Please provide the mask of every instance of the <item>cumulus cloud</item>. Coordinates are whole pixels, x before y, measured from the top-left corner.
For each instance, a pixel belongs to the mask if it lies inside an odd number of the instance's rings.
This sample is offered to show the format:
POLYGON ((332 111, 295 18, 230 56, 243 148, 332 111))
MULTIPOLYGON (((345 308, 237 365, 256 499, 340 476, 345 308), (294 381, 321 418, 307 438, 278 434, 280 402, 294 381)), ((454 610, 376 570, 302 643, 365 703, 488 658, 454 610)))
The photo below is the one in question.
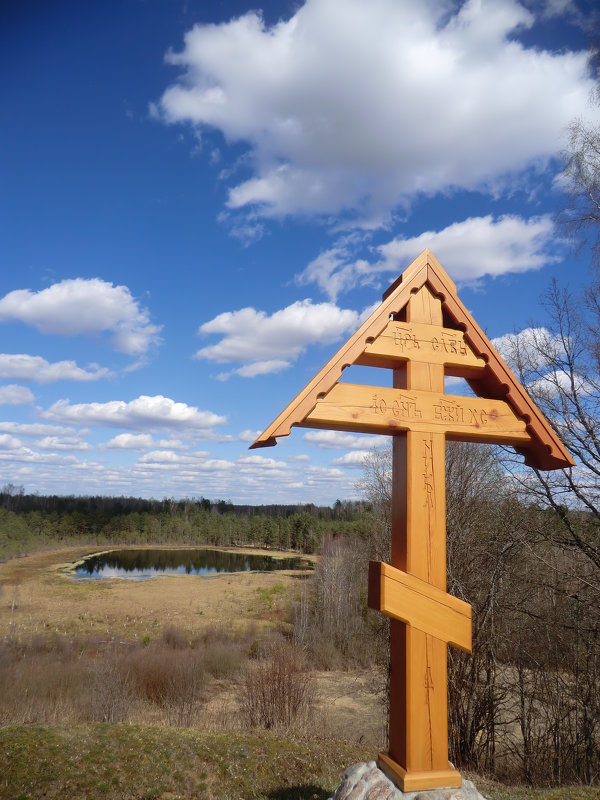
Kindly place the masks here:
POLYGON ((23 354, 0 354, 0 378, 9 379, 26 380, 44 384, 61 380, 84 381, 93 381, 109 376, 110 371, 97 365, 90 365, 87 370, 77 366, 76 362, 68 360, 56 362, 49 362, 42 357, 23 354))
POLYGON ((86 451, 91 449, 91 445, 76 435, 67 437, 53 436, 48 436, 36 442, 36 446, 43 450, 57 451, 86 451))
POLYGON ((183 454, 175 452, 172 450, 156 450, 145 454, 139 458, 138 463, 145 464, 151 463, 155 464, 172 465, 196 465, 200 462, 205 462, 209 453, 206 451, 199 451, 189 454, 183 454))
POLYGON ((224 382, 234 375, 238 375, 242 377, 251 378, 261 375, 272 374, 278 373, 290 367, 292 363, 286 360, 274 359, 259 361, 248 364, 236 369, 222 372, 217 375, 217 379, 224 382))
POLYGON ((130 450, 137 451, 148 450, 153 447, 163 448, 177 450, 185 450, 188 446, 179 439, 162 439, 155 441, 151 434, 139 433, 141 434, 123 433, 114 437, 101 447, 102 449, 115 450, 130 450))
POLYGON ((26 387, 14 384, 10 384, 0 387, 0 405, 18 405, 31 403, 35 400, 33 393, 26 387))
POLYGON ((64 467, 64 466, 73 467, 78 464, 77 460, 75 456, 63 455, 53 452, 39 452, 23 445, 18 439, 5 435, 0 435, 0 461, 9 464, 9 469, 13 475, 19 474, 19 470, 15 469, 14 465, 19 463, 28 464, 57 466, 64 467))
POLYGON ((71 336, 108 333, 110 342, 117 351, 131 355, 140 356, 146 353, 152 344, 158 343, 161 327, 151 323, 148 310, 142 307, 126 286, 116 286, 109 282, 99 279, 78 279, 64 280, 38 292, 27 289, 13 291, 0 299, 0 322, 21 322, 34 327, 43 333, 71 336))
POLYGON ((185 34, 183 50, 168 53, 166 59, 181 72, 155 105, 156 114, 168 123, 188 123, 202 131, 221 131, 227 142, 247 144, 251 176, 229 189, 228 209, 250 210, 250 219, 296 214, 350 214, 363 225, 377 225, 386 220, 390 210, 418 194, 499 186, 530 166, 541 166, 561 149, 565 126, 585 108, 593 83, 585 52, 553 52, 519 42, 519 33, 534 26, 535 15, 516 0, 472 0, 451 6, 444 0, 306 0, 290 18, 268 27, 256 11, 219 25, 197 25, 185 34))
POLYGON ((547 368, 548 362, 547 354, 565 353, 558 338, 552 335, 549 330, 544 327, 528 327, 517 333, 508 333, 490 340, 501 356, 513 370, 517 370, 521 367, 527 373, 535 372, 547 368))
POLYGON ((153 437, 149 434, 138 434, 124 433, 116 436, 107 442, 105 446, 107 449, 122 450, 146 450, 153 446, 154 442, 153 437))
POLYGON ((341 449, 364 450, 368 448, 380 447, 389 443, 389 437, 374 435, 358 435, 330 430, 314 430, 304 434, 304 440, 325 449, 341 449))
POLYGON ((249 443, 253 442, 257 439, 261 432, 260 430, 245 429, 239 433, 237 438, 241 441, 249 443))
POLYGON ((332 465, 341 466, 356 468, 363 468, 365 460, 369 455, 369 451, 365 450, 356 450, 358 451, 347 452, 344 456, 337 458, 332 461, 332 465))
POLYGON ((221 375, 222 379, 234 373, 247 377, 281 371, 290 365, 309 344, 333 342, 359 325, 360 317, 357 311, 341 309, 332 303, 313 304, 309 298, 294 303, 270 315, 250 307, 231 312, 225 312, 199 327, 199 334, 222 334, 221 340, 216 344, 204 347, 197 351, 196 357, 223 363, 239 361, 244 363, 243 367, 221 375))
MULTIPOLYGON (((70 435, 74 433, 74 429, 70 427, 44 424, 42 423, 28 423, 6 422, 0 422, 0 433, 16 434, 20 436, 24 436, 33 437, 51 435, 70 435)), ((87 433, 87 430, 83 429, 78 432, 81 434, 87 433)))
POLYGON ((42 414, 44 418, 54 421, 80 425, 105 426, 115 428, 124 428, 143 431, 165 429, 180 429, 203 435, 213 427, 226 422, 226 417, 185 404, 160 395, 152 396, 143 395, 129 402, 117 400, 101 403, 97 402, 78 404, 71 404, 68 399, 59 400, 42 414))
POLYGON ((14 450, 22 447, 22 442, 15 437, 11 436, 7 434, 0 434, 0 450, 14 450))
POLYGON ((543 327, 528 327, 515 334, 505 334, 492 340, 492 343, 511 368, 527 382, 528 391, 535 397, 549 397, 559 394, 570 394, 573 389, 572 382, 579 397, 597 395, 597 389, 588 378, 569 369, 567 354, 561 338, 543 327))
POLYGON ((508 273, 518 273, 539 269, 546 265, 560 261, 561 239, 557 236, 551 217, 547 215, 527 219, 514 215, 505 215, 498 218, 489 215, 482 217, 472 217, 438 231, 430 230, 413 237, 397 237, 377 247, 370 258, 353 258, 353 251, 346 239, 342 247, 337 245, 319 254, 296 279, 299 284, 314 282, 334 300, 340 291, 347 291, 357 285, 370 285, 386 274, 396 277, 426 246, 432 250, 455 281, 464 284, 474 284, 485 275, 495 277, 508 273))
POLYGON ((277 468, 286 468, 286 463, 282 461, 278 461, 272 458, 259 455, 244 455, 246 456, 241 456, 237 459, 237 463, 242 466, 248 466, 266 469, 277 468))

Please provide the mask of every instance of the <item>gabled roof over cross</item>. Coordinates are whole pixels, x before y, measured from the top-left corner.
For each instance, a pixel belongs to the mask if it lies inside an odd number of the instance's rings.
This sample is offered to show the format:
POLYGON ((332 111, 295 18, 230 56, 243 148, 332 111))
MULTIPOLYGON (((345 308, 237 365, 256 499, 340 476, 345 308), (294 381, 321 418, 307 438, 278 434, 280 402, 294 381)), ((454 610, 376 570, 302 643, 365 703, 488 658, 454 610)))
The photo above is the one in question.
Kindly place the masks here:
MULTIPOLYGON (((352 365, 361 365, 393 368, 398 365, 398 354, 384 344, 391 321, 402 322, 409 299, 425 285, 441 301, 445 329, 458 331, 465 344, 465 353, 459 364, 450 354, 446 362, 442 353, 437 357, 446 365, 445 374, 465 377, 476 396, 506 403, 524 425, 524 433, 517 435, 513 443, 518 451, 523 454, 527 465, 545 470, 574 466, 574 462, 559 437, 457 296, 456 286, 432 253, 425 249, 384 294, 381 304, 250 447, 255 448, 275 445, 279 436, 289 435, 292 426, 321 427, 313 414, 318 402, 327 396, 340 379, 345 368, 352 365)), ((341 422, 338 428, 345 429, 341 422)))

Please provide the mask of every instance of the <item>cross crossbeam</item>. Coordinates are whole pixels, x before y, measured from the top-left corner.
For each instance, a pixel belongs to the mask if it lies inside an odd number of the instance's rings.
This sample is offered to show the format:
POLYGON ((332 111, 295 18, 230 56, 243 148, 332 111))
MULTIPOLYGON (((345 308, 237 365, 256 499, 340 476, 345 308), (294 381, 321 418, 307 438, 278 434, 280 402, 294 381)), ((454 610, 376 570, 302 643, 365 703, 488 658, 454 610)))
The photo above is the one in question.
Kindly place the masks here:
POLYGON ((368 604, 371 609, 380 611, 394 619, 401 621, 448 644, 454 645, 470 653, 472 649, 472 614, 470 605, 418 578, 383 562, 370 561, 369 566, 368 591, 368 604))

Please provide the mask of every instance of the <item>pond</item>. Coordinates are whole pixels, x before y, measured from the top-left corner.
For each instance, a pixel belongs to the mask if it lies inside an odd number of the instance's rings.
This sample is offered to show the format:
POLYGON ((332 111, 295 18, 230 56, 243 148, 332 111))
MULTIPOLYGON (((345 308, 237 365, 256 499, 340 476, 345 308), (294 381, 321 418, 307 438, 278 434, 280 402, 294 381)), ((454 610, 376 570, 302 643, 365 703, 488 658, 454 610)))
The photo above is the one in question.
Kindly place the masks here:
POLYGON ((113 578, 144 579, 164 574, 199 575, 213 575, 221 573, 305 569, 312 568, 312 563, 306 559, 299 557, 277 558, 272 556, 206 549, 145 549, 115 550, 93 555, 76 564, 73 573, 74 577, 88 579, 113 578))

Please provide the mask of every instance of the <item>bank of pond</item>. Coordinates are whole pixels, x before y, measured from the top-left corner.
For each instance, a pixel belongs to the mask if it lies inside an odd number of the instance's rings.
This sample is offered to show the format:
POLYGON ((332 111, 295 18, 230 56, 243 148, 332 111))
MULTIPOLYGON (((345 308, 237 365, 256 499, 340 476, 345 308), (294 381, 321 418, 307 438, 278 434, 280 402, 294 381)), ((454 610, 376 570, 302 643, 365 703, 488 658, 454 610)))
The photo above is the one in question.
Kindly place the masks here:
POLYGON ((91 580, 120 578, 129 579, 146 579, 162 575, 188 575, 207 576, 228 573, 251 572, 269 572, 279 570, 304 570, 313 568, 313 563, 308 559, 300 557, 285 557, 263 554, 254 554, 205 548, 183 548, 179 549, 152 548, 116 549, 91 555, 74 564, 70 573, 75 579, 91 580))

